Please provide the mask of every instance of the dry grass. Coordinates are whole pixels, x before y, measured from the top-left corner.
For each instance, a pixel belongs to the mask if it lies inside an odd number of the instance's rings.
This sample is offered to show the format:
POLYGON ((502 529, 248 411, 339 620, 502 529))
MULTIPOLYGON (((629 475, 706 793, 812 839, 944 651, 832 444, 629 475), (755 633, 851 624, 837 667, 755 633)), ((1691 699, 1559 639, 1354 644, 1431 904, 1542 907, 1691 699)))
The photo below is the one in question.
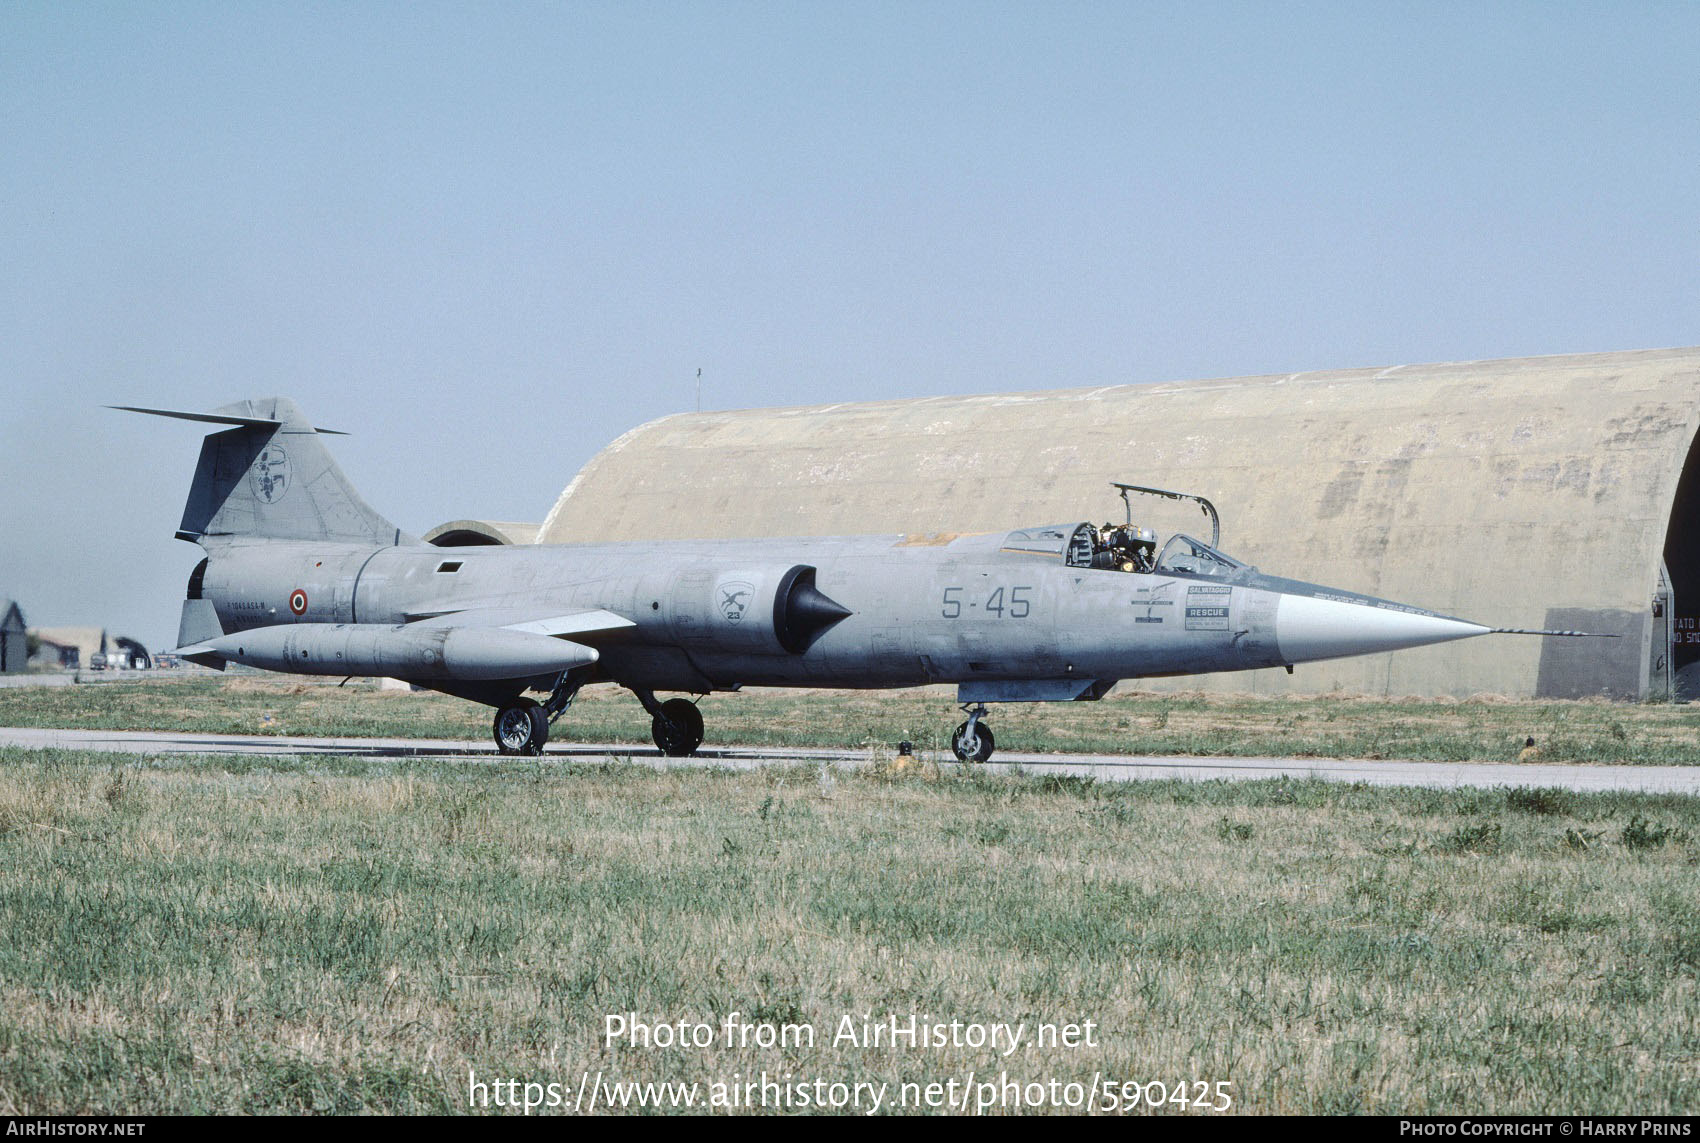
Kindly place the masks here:
POLYGON ((1700 808, 1694 799, 1524 791, 1395 791, 1305 782, 1102 785, 1079 779, 967 777, 954 768, 725 772, 533 761, 468 765, 352 759, 148 759, 122 766, 92 755, 1 751, 0 769, 0 1112, 464 1110, 468 1072, 576 1087, 585 1071, 620 1080, 715 1081, 762 1072, 891 1083, 1008 1073, 1030 1079, 1227 1080, 1242 1111, 1693 1113, 1700 1095, 1700 928, 1692 907, 1700 808), (1090 1049, 879 1051, 831 1044, 838 1018, 865 1014, 971 1021, 1096 1021, 1100 1044, 1090 1049), (633 1010, 657 1021, 718 1021, 730 1013, 819 1029, 815 1048, 646 1050, 602 1044, 603 1017, 633 1010))

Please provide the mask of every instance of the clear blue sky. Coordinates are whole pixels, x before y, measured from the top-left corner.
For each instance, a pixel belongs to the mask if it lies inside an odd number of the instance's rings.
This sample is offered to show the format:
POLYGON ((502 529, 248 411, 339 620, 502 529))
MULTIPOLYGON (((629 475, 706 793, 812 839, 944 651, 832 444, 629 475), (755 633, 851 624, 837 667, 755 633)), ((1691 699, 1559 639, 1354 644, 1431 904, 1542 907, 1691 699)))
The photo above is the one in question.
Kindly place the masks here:
POLYGON ((415 532, 455 517, 539 520, 580 465, 619 432, 692 405, 700 367, 706 408, 734 408, 1700 343, 1700 4, 846 3, 74 3, 7 0, 0 14, 0 580, 34 624, 95 623, 167 647, 197 549, 172 539, 199 445, 197 427, 104 411, 105 402, 205 409, 247 396, 293 395, 319 423, 355 433, 333 445, 372 505, 415 532))

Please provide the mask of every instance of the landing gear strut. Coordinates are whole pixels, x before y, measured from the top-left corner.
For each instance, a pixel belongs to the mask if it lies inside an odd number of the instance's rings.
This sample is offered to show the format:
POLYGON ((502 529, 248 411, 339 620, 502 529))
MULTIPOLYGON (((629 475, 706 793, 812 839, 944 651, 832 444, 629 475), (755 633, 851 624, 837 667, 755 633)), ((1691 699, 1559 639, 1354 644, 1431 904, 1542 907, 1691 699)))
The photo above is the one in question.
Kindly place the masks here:
POLYGON ((688 699, 674 698, 658 703, 652 691, 633 688, 633 692, 652 717, 652 738, 664 755, 671 757, 682 757, 692 755, 704 740, 704 723, 700 710, 688 699))
POLYGON ((572 704, 579 690, 583 684, 583 680, 573 680, 570 672, 563 672, 559 677, 548 699, 542 704, 542 708, 547 717, 547 721, 552 725, 572 704))
POLYGON ((984 763, 992 756, 995 743, 991 729, 980 721, 988 714, 984 703, 969 705, 965 704, 962 708, 969 717, 953 734, 951 744, 954 753, 961 762, 984 763))

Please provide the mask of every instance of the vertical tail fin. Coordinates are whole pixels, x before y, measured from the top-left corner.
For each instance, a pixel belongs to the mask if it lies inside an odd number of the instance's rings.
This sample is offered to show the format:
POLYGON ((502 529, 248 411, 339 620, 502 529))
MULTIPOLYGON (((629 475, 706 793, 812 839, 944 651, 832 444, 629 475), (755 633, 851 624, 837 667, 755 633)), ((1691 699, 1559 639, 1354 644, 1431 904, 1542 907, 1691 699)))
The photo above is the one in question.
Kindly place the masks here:
POLYGON ((349 483, 320 438, 330 430, 317 430, 288 398, 265 398, 229 405, 205 414, 146 408, 113 406, 125 410, 235 427, 210 434, 205 439, 177 538, 193 541, 222 536, 383 544, 418 543, 368 506, 349 483))

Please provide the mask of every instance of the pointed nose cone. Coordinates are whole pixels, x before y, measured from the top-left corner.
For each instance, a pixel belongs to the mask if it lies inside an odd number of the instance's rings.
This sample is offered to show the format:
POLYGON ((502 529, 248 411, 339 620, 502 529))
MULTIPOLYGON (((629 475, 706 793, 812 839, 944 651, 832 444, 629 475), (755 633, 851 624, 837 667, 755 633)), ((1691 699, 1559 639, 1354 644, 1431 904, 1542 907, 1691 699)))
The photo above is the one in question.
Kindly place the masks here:
POLYGON ((1276 640, 1283 658, 1290 663, 1385 652, 1473 637, 1491 632, 1489 627, 1429 612, 1284 593, 1280 596, 1276 617, 1276 640))
POLYGON ((775 632, 780 643, 788 652, 802 654, 827 630, 854 613, 817 589, 814 582, 815 568, 800 566, 791 570, 782 582, 777 596, 775 614, 775 632))

